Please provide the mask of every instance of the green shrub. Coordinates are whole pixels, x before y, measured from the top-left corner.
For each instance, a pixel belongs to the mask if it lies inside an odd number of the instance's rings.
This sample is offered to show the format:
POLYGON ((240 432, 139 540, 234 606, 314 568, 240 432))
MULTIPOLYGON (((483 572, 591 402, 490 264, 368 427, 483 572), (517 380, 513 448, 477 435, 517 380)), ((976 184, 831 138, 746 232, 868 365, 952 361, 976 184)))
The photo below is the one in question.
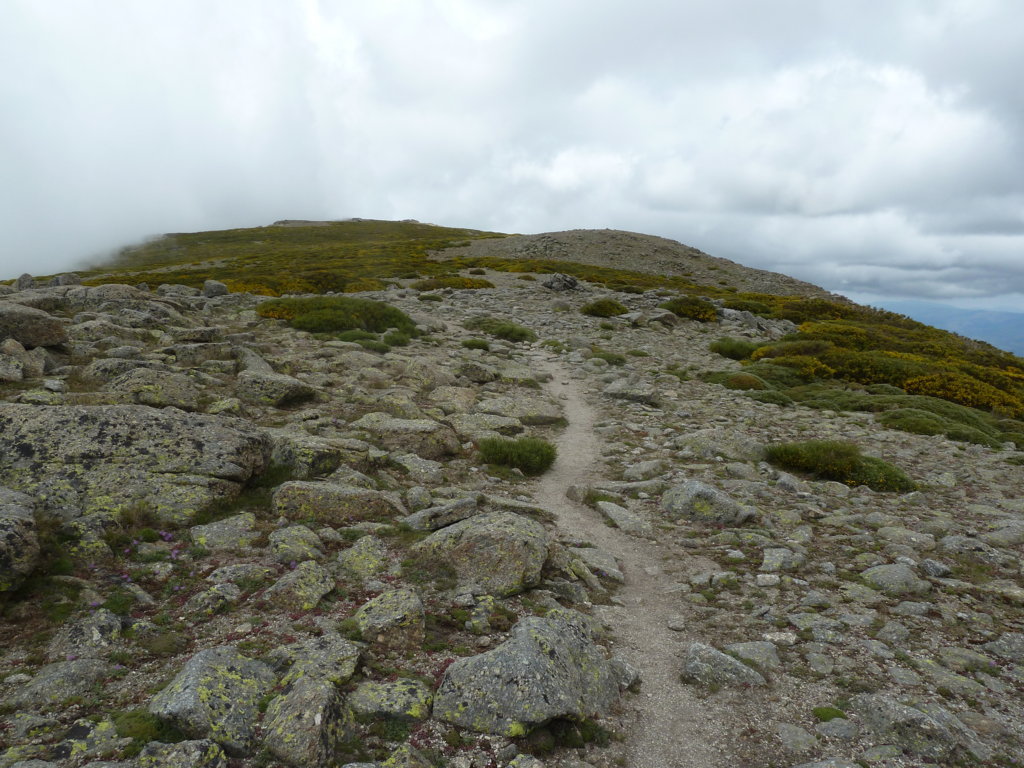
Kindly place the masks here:
POLYGON ((383 332, 393 327, 412 336, 417 336, 415 324, 403 311, 382 302, 345 296, 319 296, 321 297, 276 299, 260 304, 257 309, 259 316, 286 320, 291 326, 301 330, 326 333, 356 330, 383 332))
POLYGON ((752 399, 760 402, 782 406, 788 406, 793 404, 794 400, 783 392, 770 390, 766 391, 752 391, 747 394, 752 399))
POLYGON ((616 316, 624 314, 628 312, 628 308, 616 300, 609 298, 602 298, 589 303, 580 308, 580 312, 585 315, 604 318, 616 316))
POLYGON ((360 345, 360 346, 369 351, 381 353, 385 353, 390 350, 390 346, 385 342, 375 339, 363 339, 356 342, 360 345))
POLYGON ((725 308, 742 311, 746 311, 759 316, 767 316, 772 312, 772 308, 767 304, 759 301, 734 298, 728 299, 722 304, 725 308))
POLYGON ((421 294, 417 297, 419 301, 430 302, 443 302, 443 297, 438 294, 427 293, 429 294, 421 294))
POLYGON ((830 341, 815 339, 802 340, 782 341, 761 346, 750 356, 755 360, 767 358, 776 358, 794 356, 821 356, 835 345, 830 341))
POLYGON ((626 357, 621 354, 604 350, 600 348, 593 348, 592 351, 591 357, 601 359, 605 361, 610 365, 615 366, 620 366, 626 364, 626 357))
POLYGON ((490 343, 484 339, 474 338, 469 339, 465 339, 460 342, 461 346, 468 349, 477 349, 486 351, 490 350, 490 343))
POLYGON ((820 722, 828 722, 834 719, 845 719, 847 716, 845 712, 838 708, 831 706, 824 706, 820 707, 815 707, 812 711, 815 718, 820 722))
POLYGON ((383 343, 391 347, 401 347, 408 346, 411 340, 408 334, 398 331, 392 331, 385 334, 382 338, 383 343))
POLYGON ((471 289, 494 288, 494 284, 485 279, 454 276, 447 277, 429 278, 412 283, 410 287, 419 291, 425 291, 436 290, 445 288, 462 289, 471 289))
POLYGON ((783 469, 806 473, 820 479, 835 480, 852 486, 865 485, 877 491, 909 492, 917 487, 901 470, 877 458, 863 455, 856 445, 839 441, 811 441, 777 444, 767 447, 767 460, 783 469))
POLYGON ((692 296, 681 296, 658 305, 660 308, 667 309, 677 316, 696 320, 702 322, 712 322, 717 321, 717 309, 710 301, 692 296))
POLYGON ((378 334, 359 329, 357 330, 350 330, 339 333, 335 336, 338 340, 352 342, 356 342, 367 339, 378 339, 378 334))
POLYGON ((770 389, 769 385, 762 379, 752 374, 744 372, 739 372, 728 375, 722 383, 726 388, 736 390, 766 390, 770 389))
POLYGON ((477 317, 469 320, 463 324, 467 329, 482 331, 498 338, 513 342, 531 342, 537 339, 536 334, 529 329, 508 321, 504 321, 491 317, 477 317))
POLYGON ((945 434, 946 426, 941 419, 926 411, 910 408, 905 408, 880 412, 875 419, 887 428, 895 429, 915 434, 930 435, 945 434))
POLYGON ((728 337, 722 337, 709 345, 709 350, 715 353, 734 360, 742 360, 750 357, 754 351, 762 345, 756 342, 728 337))
POLYGON ((480 441, 478 447, 482 461, 486 464, 493 464, 515 468, 528 475, 539 475, 551 467, 555 460, 557 452, 555 446, 543 439, 532 437, 525 437, 516 439, 498 438, 486 438, 480 441))
POLYGON ((175 726, 143 709, 112 712, 111 717, 118 737, 132 739, 132 743, 123 750, 123 755, 127 757, 135 757, 150 741, 157 741, 165 743, 176 743, 184 740, 188 737, 175 726))

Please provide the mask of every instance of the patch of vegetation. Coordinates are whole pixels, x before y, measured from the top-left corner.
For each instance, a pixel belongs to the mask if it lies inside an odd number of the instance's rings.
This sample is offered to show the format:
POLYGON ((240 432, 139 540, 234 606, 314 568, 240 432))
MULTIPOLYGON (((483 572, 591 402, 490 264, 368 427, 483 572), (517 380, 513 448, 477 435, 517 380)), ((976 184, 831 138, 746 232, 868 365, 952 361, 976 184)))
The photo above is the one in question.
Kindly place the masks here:
POLYGON ((734 360, 741 360, 749 358, 755 350, 762 346, 760 343, 741 339, 736 339, 729 337, 723 337, 714 342, 709 345, 709 350, 715 353, 734 360))
POLYGON ((580 312, 588 316, 606 318, 625 314, 629 311, 627 307, 614 299, 608 298, 602 298, 589 303, 580 308, 580 312))
POLYGON ((590 719, 583 719, 578 721, 558 718, 534 730, 519 742, 520 748, 529 754, 541 757, 549 755, 558 749, 581 749, 591 744, 601 748, 607 747, 614 740, 621 740, 621 737, 590 719))
POLYGON ((717 322, 717 310, 714 304, 705 299, 693 296, 681 296, 660 304, 659 308, 667 309, 679 317, 692 319, 701 322, 717 322))
POLYGON ((412 337, 418 335, 415 324, 404 312, 383 302, 344 296, 324 296, 320 297, 276 299, 260 304, 256 311, 260 316, 285 320, 294 328, 311 332, 334 333, 357 330, 379 333, 394 327, 412 337))
POLYGON ((509 321, 504 321, 491 317, 477 317, 466 321, 464 325, 467 329, 481 331, 497 338, 516 343, 521 342, 531 342, 537 340, 537 336, 532 330, 509 321))
POLYGON ((820 707, 815 707, 812 711, 813 716, 820 722, 828 722, 834 719, 845 719, 847 716, 843 710, 833 706, 822 706, 820 707))
POLYGON ((454 276, 423 279, 411 284, 410 287, 419 291, 426 291, 437 290, 446 288, 459 289, 472 289, 495 288, 494 284, 485 279, 454 276))
POLYGON ((439 590, 453 589, 457 584, 457 573, 451 565, 429 552, 415 552, 401 561, 401 568, 402 578, 413 584, 422 585, 432 584, 439 590))
POLYGON ((525 474, 533 476, 541 474, 550 468, 555 460, 557 452, 555 446, 543 439, 534 437, 525 437, 517 439, 499 438, 488 438, 481 440, 478 446, 482 461, 487 464, 495 464, 519 469, 525 474))
POLYGON ((443 297, 438 294, 421 294, 417 297, 419 301, 428 302, 443 302, 443 297))
POLYGON ((865 485, 877 491, 909 492, 916 489, 916 484, 899 469, 878 458, 863 455, 859 447, 851 443, 836 441, 814 440, 810 441, 776 444, 768 447, 766 453, 767 461, 786 470, 808 474, 818 479, 833 480, 852 486, 865 485))
POLYGON ((484 339, 474 338, 469 339, 465 339, 460 342, 461 346, 467 349, 475 349, 487 351, 491 350, 489 342, 484 339))
POLYGON ((118 736, 122 738, 131 738, 132 742, 123 751, 123 755, 127 757, 135 757, 150 741, 157 741, 165 743, 174 743, 183 741, 188 737, 174 725, 160 719, 143 709, 130 710, 113 712, 111 716, 118 736))
POLYGON ((81 273, 86 284, 117 283, 180 283, 200 288, 206 278, 224 281, 231 290, 271 295, 382 290, 387 278, 445 277, 452 274, 454 264, 431 259, 432 252, 465 244, 470 240, 505 236, 501 234, 407 222, 362 220, 188 233, 170 234, 123 250, 110 262, 81 273))
POLYGON ((163 657, 174 656, 182 653, 188 648, 189 642, 186 636, 173 630, 163 632, 143 634, 136 639, 135 643, 155 657, 163 657))
POLYGON ((591 357, 603 360, 612 366, 620 366, 626 364, 626 357, 622 354, 605 350, 599 347, 593 347, 591 350, 591 357))
POLYGON ((723 307, 734 310, 751 312, 753 314, 761 316, 766 316, 770 315, 772 311, 772 307, 765 303, 760 301, 745 299, 730 298, 723 301, 723 307))

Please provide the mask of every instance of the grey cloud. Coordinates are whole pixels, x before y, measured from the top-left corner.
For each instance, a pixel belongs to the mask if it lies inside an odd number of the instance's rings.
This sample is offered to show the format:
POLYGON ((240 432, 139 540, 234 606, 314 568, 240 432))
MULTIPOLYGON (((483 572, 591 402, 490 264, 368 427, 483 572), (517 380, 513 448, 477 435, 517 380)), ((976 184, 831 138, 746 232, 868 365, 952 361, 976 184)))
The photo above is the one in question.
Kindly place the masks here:
POLYGON ((519 232, 608 226, 661 234, 752 266, 785 271, 829 288, 927 296, 1000 296, 1023 290, 1019 257, 1024 245, 1024 100, 1016 81, 1024 63, 1024 11, 1009 0, 899 0, 891 3, 724 0, 687 3, 543 0, 413 0, 400 4, 344 4, 314 0, 186 0, 161 6, 116 0, 88 8, 50 0, 11 0, 0 8, 0 144, 5 172, 0 186, 0 274, 65 269, 84 256, 152 233, 263 224, 282 217, 411 217, 441 223, 519 232))

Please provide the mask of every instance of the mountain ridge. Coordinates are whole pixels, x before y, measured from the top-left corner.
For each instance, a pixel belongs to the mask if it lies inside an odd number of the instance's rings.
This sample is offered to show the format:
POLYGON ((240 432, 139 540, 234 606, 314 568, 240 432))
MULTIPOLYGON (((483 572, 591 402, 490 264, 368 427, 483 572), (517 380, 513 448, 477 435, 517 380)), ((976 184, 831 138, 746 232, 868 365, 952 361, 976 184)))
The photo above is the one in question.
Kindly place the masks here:
POLYGON ((624 244, 650 243, 634 233, 483 238, 467 249, 416 224, 356 223, 361 236, 331 244, 331 226, 265 228, 254 231, 176 235, 101 279, 21 280, 0 290, 0 762, 31 760, 80 768, 100 758, 109 766, 495 766, 499 768, 717 768, 873 764, 1024 764, 1024 488, 1019 359, 900 317, 813 292, 782 295, 748 289, 802 285, 680 251, 677 275, 638 271, 624 244), (229 288, 245 267, 261 280, 323 281, 345 289, 272 296, 229 288), (295 253, 305 256, 286 276, 273 271, 295 253))

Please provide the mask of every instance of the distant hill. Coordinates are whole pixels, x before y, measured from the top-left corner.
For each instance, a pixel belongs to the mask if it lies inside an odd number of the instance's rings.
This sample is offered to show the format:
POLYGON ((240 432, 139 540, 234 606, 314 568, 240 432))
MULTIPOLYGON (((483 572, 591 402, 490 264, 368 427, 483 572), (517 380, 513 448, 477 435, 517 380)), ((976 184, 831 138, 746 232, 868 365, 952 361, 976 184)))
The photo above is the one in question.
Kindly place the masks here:
POLYGON ((1024 356, 1024 313, 961 309, 940 303, 908 300, 874 302, 885 309, 909 316, 918 321, 971 338, 982 340, 1020 356, 1024 356))

